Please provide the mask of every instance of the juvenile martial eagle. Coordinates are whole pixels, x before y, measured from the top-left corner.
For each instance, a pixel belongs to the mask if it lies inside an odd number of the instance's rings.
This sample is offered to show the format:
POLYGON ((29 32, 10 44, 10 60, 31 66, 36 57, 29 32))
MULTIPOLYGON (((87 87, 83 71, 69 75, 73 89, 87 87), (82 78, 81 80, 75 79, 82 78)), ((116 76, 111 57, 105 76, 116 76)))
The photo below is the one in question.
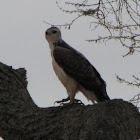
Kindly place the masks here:
POLYGON ((45 34, 47 42, 48 41, 51 52, 52 62, 53 68, 55 72, 59 79, 67 90, 68 98, 64 99, 61 101, 55 101, 58 103, 64 102, 70 100, 70 103, 73 103, 79 101, 75 99, 75 96, 78 91, 80 91, 86 96, 88 100, 90 100, 94 103, 95 101, 98 102, 106 100, 110 100, 110 99, 107 94, 106 89, 106 85, 104 81, 101 77, 99 73, 97 71, 85 57, 79 52, 70 46, 65 42, 62 39, 60 30, 56 27, 52 27, 48 29, 47 30, 45 34))

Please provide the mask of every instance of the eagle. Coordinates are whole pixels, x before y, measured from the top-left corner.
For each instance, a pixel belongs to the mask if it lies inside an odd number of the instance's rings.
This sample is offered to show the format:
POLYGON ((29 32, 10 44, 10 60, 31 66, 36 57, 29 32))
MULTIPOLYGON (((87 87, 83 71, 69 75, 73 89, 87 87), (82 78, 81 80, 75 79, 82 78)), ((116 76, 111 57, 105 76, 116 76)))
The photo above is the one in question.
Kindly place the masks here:
POLYGON ((98 72, 93 66, 85 57, 85 56, 75 49, 73 48, 69 45, 62 39, 60 30, 56 27, 52 27, 48 29, 47 29, 45 33, 46 41, 47 39, 50 48, 52 60, 52 65, 55 72, 59 79, 66 89, 68 96, 66 99, 62 99, 61 101, 55 101, 58 103, 63 103, 70 100, 70 104, 76 103, 80 101, 81 100, 75 99, 75 97, 76 93, 80 91, 84 94, 84 96, 94 104, 95 102, 99 102, 107 100, 111 100, 110 99, 107 94, 106 89, 106 84, 98 72))

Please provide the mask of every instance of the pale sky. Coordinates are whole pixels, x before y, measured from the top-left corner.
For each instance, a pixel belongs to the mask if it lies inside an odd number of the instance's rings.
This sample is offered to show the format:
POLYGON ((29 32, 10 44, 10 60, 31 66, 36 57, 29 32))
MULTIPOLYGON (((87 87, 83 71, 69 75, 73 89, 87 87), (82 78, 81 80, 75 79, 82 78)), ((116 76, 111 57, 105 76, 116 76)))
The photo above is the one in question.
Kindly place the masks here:
MULTIPOLYGON (((0 0, 0 20, 1 18, 0 27, 0 61, 8 65, 13 66, 15 69, 23 67, 27 70, 28 83, 28 89, 32 98, 37 105, 41 107, 45 107, 54 106, 54 102, 63 98, 66 98, 67 96, 65 89, 56 76, 52 68, 51 61, 50 50, 47 42, 45 39, 45 30, 51 26, 44 23, 43 20, 53 24, 62 24, 69 23, 74 17, 73 15, 69 15, 60 11, 56 4, 56 0, 49 0, 51 1, 44 0, 40 1, 36 0, 26 0, 22 1, 16 0, 11 1, 7 0, 0 0)), ((102 43, 98 44, 90 43, 86 42, 87 39, 92 39, 96 36, 105 33, 104 29, 97 32, 92 31, 89 28, 89 21, 92 21, 93 19, 86 17, 78 20, 74 23, 70 30, 61 27, 62 36, 65 41, 70 45, 85 55, 88 59, 98 71, 106 82, 107 86, 107 90, 108 94, 111 99, 120 98, 125 100, 129 100, 135 95, 139 93, 139 89, 122 84, 117 81, 115 74, 127 80, 132 80, 132 75, 140 76, 140 67, 139 65, 140 53, 136 53, 132 56, 128 56, 124 58, 121 56, 127 53, 127 49, 122 47, 119 42, 115 42, 111 41, 106 44, 102 43)), ((83 93, 78 93, 76 98, 80 99, 86 104, 91 103, 81 94, 83 93)))
MULTIPOLYGON (((45 107, 54 106, 54 102, 63 98, 67 97, 65 89, 57 78, 52 68, 51 61, 50 50, 47 42, 45 39, 45 30, 51 26, 44 23, 43 20, 53 24, 62 24, 69 23, 74 17, 73 15, 69 15, 60 11, 56 4, 56 0, 40 0, 42 1, 34 0, 22 0, 24 1, 16 0, 1 0, 0 5, 0 61, 8 65, 12 66, 16 69, 21 67, 27 69, 28 85, 28 89, 32 98, 36 104, 40 107, 45 107)), ((135 95, 139 93, 139 89, 122 84, 117 81, 115 77, 115 74, 127 80, 132 80, 132 75, 140 76, 140 67, 139 65, 140 53, 136 53, 132 56, 128 56, 124 58, 121 56, 127 53, 127 49, 121 47, 120 43, 111 41, 106 44, 102 43, 98 44, 90 43, 86 42, 86 39, 92 39, 96 36, 105 33, 105 30, 100 30, 97 32, 92 31, 89 28, 89 21, 92 21, 94 19, 86 17, 87 18, 82 18, 74 23, 70 30, 64 29, 66 28, 61 28, 62 36, 65 41, 70 45, 84 54, 98 71, 106 82, 107 86, 107 92, 111 99, 120 98, 125 100, 129 100, 135 95)), ((81 94, 83 93, 78 93, 77 98, 82 100, 86 104, 91 103, 81 94)))

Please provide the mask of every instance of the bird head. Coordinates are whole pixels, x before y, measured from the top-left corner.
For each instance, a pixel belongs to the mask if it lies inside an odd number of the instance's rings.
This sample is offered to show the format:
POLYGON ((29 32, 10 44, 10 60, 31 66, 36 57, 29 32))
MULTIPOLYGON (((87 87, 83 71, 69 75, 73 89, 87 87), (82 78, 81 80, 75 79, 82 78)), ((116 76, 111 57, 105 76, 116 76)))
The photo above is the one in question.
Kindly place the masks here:
POLYGON ((61 40, 61 34, 60 30, 56 27, 52 27, 48 29, 47 29, 45 33, 46 41, 47 39, 48 43, 52 43, 57 42, 61 40))

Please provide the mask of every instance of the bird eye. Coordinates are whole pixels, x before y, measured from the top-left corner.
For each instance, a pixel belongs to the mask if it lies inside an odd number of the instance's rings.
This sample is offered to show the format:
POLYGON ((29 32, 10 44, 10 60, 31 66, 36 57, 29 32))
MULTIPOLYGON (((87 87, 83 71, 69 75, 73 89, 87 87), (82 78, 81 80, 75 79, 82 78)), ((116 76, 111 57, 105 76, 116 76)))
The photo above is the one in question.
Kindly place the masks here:
POLYGON ((51 32, 54 34, 56 34, 58 32, 55 30, 51 32))
POLYGON ((48 35, 48 32, 46 32, 46 35, 48 35))

